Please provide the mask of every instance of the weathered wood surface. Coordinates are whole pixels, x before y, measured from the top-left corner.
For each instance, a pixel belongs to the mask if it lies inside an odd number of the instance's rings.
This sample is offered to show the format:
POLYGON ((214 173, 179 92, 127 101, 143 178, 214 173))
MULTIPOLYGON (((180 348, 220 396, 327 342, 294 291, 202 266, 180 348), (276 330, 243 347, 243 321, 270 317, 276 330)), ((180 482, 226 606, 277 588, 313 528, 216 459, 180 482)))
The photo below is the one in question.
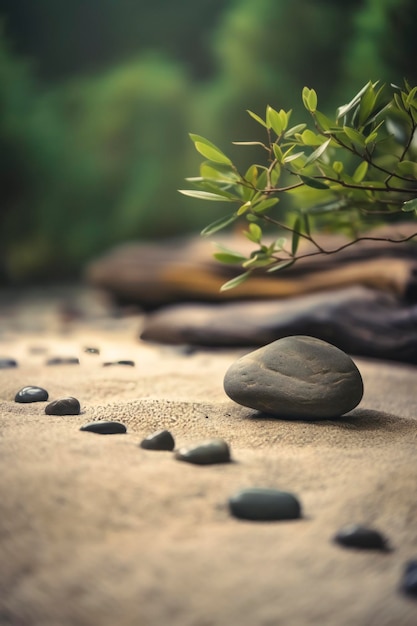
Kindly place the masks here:
POLYGON ((417 305, 408 305, 389 294, 357 286, 334 291, 330 291, 265 302, 232 302, 221 304, 181 304, 160 309, 147 316, 141 335, 141 339, 170 344, 183 344, 215 347, 260 346, 289 335, 310 335, 329 342, 350 354, 417 364, 417 305))
MULTIPOLYGON (((238 287, 230 291, 220 292, 221 285, 242 270, 238 267, 224 265, 213 259, 212 255, 216 248, 213 243, 197 236, 182 239, 145 243, 137 242, 121 245, 88 265, 85 275, 88 283, 107 290, 115 299, 136 303, 146 308, 153 308, 176 302, 191 301, 221 302, 246 299, 271 299, 293 297, 297 295, 359 284, 395 294, 401 297, 415 297, 417 290, 417 245, 415 241, 401 244, 384 241, 362 241, 335 254, 313 256, 303 259, 280 273, 268 274, 260 272, 238 287)), ((417 231, 417 224, 411 223, 373 231, 370 236, 400 239, 417 231)), ((243 237, 232 236, 228 237, 216 237, 218 242, 232 249, 248 253, 254 246, 243 237)), ((348 241, 340 236, 320 237, 320 243, 328 250, 334 250, 348 241)), ((299 251, 304 254, 314 250, 309 242, 303 242, 299 251)))

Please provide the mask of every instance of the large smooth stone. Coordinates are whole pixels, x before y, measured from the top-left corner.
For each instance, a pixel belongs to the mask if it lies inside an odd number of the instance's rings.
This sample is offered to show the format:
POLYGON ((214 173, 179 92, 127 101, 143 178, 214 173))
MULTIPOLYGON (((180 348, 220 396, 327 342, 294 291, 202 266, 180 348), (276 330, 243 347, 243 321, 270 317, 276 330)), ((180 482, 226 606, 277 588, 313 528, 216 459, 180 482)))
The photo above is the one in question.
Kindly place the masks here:
POLYGON ((290 336, 276 341, 242 357, 232 364, 225 374, 224 389, 228 396, 237 403, 276 417, 294 419, 307 419, 336 418, 349 411, 359 404, 363 395, 363 382, 359 371, 349 356, 335 346, 313 337, 305 336, 290 336))

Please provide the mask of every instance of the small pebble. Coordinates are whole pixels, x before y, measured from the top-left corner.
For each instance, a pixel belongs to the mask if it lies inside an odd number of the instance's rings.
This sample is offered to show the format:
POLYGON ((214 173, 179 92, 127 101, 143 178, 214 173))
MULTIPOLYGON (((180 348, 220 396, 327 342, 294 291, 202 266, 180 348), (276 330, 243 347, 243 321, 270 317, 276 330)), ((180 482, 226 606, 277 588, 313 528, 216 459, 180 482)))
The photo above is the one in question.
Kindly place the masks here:
POLYGON ((125 425, 119 422, 113 421, 99 421, 95 422, 91 422, 79 428, 82 431, 92 432, 94 433, 106 435, 113 434, 119 434, 126 433, 127 430, 125 425))
POLYGON ((26 386, 18 391, 15 397, 15 402, 22 403, 27 403, 47 401, 49 396, 48 392, 44 389, 39 387, 33 386, 26 386))
POLYGON ((344 527, 338 531, 334 537, 334 541, 346 547, 350 547, 364 549, 371 549, 388 550, 388 543, 386 538, 377 530, 356 524, 352 524, 344 527))
POLYGON ((52 402, 45 407, 45 413, 51 415, 78 415, 80 412, 80 404, 77 398, 71 397, 66 397, 68 398, 59 399, 52 402))
POLYGON ((417 598, 417 560, 414 559, 407 562, 405 566, 401 583, 400 588, 406 594, 417 598))
POLYGON ((84 350, 85 353, 94 354, 100 354, 100 350, 98 348, 92 347, 85 347, 84 350))
POLYGON ((103 365, 104 367, 116 365, 120 365, 135 366, 135 365, 134 361, 130 360, 117 360, 119 361, 108 362, 104 362, 103 365))
POLYGON ((293 494, 273 489, 265 488, 247 488, 239 491, 229 499, 229 508, 233 516, 242 519, 257 521, 271 521, 297 519, 301 517, 301 506, 298 500, 293 494))
POLYGON ((15 359, 7 358, 0 358, 0 369, 13 368, 17 367, 17 362, 15 359))
POLYGON ((167 430, 161 430, 150 435, 144 439, 140 442, 140 447, 148 450, 161 450, 170 451, 174 450, 175 446, 175 441, 171 433, 167 430))
POLYGON ((60 365, 75 364, 79 364, 79 359, 76 357, 52 357, 46 361, 46 365, 60 365))
POLYGON ((224 440, 220 439, 211 439, 194 446, 181 448, 176 452, 175 457, 178 460, 184 461, 195 464, 202 465, 231 462, 229 445, 224 440))

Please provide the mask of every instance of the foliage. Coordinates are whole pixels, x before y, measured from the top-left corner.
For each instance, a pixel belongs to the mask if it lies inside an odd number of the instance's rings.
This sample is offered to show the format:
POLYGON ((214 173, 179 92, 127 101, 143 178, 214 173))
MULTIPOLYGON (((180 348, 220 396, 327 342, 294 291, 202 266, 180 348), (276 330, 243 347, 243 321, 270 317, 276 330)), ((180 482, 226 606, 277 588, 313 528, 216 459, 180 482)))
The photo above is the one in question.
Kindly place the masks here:
POLYGON ((260 147, 265 155, 262 163, 252 163, 243 173, 223 151, 204 137, 192 133, 191 138, 198 153, 205 158, 200 167, 200 176, 187 179, 196 188, 180 191, 185 195, 200 199, 233 204, 236 208, 204 229, 202 234, 210 235, 243 219, 249 222, 245 235, 256 246, 249 257, 224 249, 214 255, 219 261, 240 264, 244 272, 222 288, 234 287, 260 267, 271 273, 280 270, 307 256, 337 252, 324 249, 313 235, 315 229, 346 231, 352 238, 343 248, 362 240, 362 232, 375 220, 388 219, 401 213, 417 214, 417 164, 416 159, 417 89, 406 82, 403 88, 393 85, 389 87, 369 82, 346 104, 338 108, 335 116, 329 118, 319 110, 316 91, 305 86, 302 92, 302 101, 311 118, 310 128, 306 123, 290 123, 292 110, 278 110, 267 105, 265 117, 247 111, 265 134, 266 140, 233 142, 239 146, 260 147), (265 243, 263 229, 271 224, 288 235, 265 243), (316 249, 306 254, 297 254, 301 238, 309 241, 316 249), (285 196, 291 197, 291 211, 279 210, 278 203, 285 196))
MULTIPOLYGON (((0 35, 0 276, 12 282, 76 278, 86 262, 111 246, 128 239, 165 238, 199 230, 211 219, 222 218, 224 205, 209 203, 198 211, 190 200, 175 193, 186 173, 197 169, 199 158, 185 132, 191 128, 220 145, 225 136, 257 141, 259 127, 244 110, 262 111, 266 102, 278 102, 286 112, 291 106, 293 121, 304 115, 302 100, 294 97, 305 84, 314 85, 320 95, 320 111, 326 114, 368 80, 389 82, 403 76, 416 85, 415 62, 417 43, 414 30, 417 3, 413 0, 298 0, 297 4, 282 0, 180 0, 157 0, 146 5, 130 0, 64 0, 2 0, 0 13, 7 39, 0 35)), ((280 195, 280 205, 269 210, 270 217, 285 215, 288 207, 311 203, 310 195, 321 191, 306 187, 280 195)), ((262 163, 265 149, 261 142, 252 148, 230 147, 229 156, 239 171, 246 171, 248 162, 262 163)), ((359 160, 354 154, 342 159, 346 171, 353 171, 359 160)), ((327 216, 309 217, 313 228, 325 223, 327 216)), ((282 179, 289 176, 283 167, 282 179)), ((264 220, 257 223, 267 230, 264 220)))

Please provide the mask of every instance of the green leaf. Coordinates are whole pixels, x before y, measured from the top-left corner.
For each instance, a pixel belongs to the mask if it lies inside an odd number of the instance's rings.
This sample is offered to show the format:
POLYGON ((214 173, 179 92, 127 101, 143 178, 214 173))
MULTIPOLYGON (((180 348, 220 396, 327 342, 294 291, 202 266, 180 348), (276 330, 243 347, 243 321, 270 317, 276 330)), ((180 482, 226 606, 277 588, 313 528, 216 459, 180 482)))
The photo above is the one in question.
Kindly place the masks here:
POLYGON ((294 264, 294 259, 289 259, 291 260, 283 260, 267 270, 265 270, 269 273, 272 273, 278 271, 280 271, 294 264))
POLYGON ((308 129, 306 129, 301 135, 301 140, 305 145, 314 146, 320 146, 325 140, 324 138, 320 136, 308 129))
MULTIPOLYGON (((352 99, 348 104, 342 106, 337 109, 337 120, 345 116, 355 108, 358 104, 361 98, 364 93, 368 88, 369 83, 367 83, 352 99)), ((374 83, 374 87, 375 85, 378 83, 374 83)))
POLYGON ((224 228, 230 224, 236 221, 238 217, 236 213, 218 219, 207 226, 201 231, 201 235, 205 236, 209 236, 214 233, 224 228))
POLYGON ((309 216, 307 213, 303 213, 302 216, 304 224, 304 230, 307 235, 310 236, 311 232, 310 221, 309 216))
POLYGON ((306 124, 305 123, 301 123, 294 126, 285 132, 284 137, 287 138, 294 136, 296 133, 300 133, 306 128, 306 124))
POLYGON ((260 268, 271 265, 272 260, 270 256, 260 253, 255 255, 243 263, 242 267, 246 268, 255 269, 260 268))
POLYGON ((333 170, 338 174, 340 174, 343 172, 344 166, 343 162, 339 161, 334 161, 332 165, 333 170))
POLYGON ((232 201, 232 198, 227 197, 219 194, 206 191, 194 190, 177 190, 182 194, 186 196, 212 201, 224 201, 222 202, 232 201))
POLYGON ((365 177, 368 170, 369 165, 367 161, 362 161, 355 170, 352 177, 353 181, 357 183, 362 182, 365 177))
POLYGON ((248 271, 230 280, 221 286, 220 291, 222 292, 236 287, 241 284, 248 279, 251 273, 252 272, 248 271))
POLYGON ((395 173, 408 178, 413 179, 417 179, 417 163, 412 161, 402 161, 397 164, 395 169, 395 173))
POLYGON ((335 123, 322 113, 320 111, 316 110, 314 114, 314 116, 321 129, 324 131, 327 131, 331 129, 331 128, 334 124, 335 123))
POLYGON ((284 129, 284 126, 280 114, 274 109, 268 105, 266 111, 266 119, 268 128, 272 128, 276 135, 280 136, 284 129))
POLYGON ((310 112, 315 112, 317 107, 317 95, 314 89, 309 89, 308 87, 304 87, 302 91, 302 97, 303 103, 306 109, 310 112))
POLYGON ((414 198, 406 202, 402 205, 402 211, 407 212, 417 211, 417 198, 414 198))
POLYGON ((343 130, 349 139, 355 144, 357 144, 364 148, 365 145, 365 138, 361 133, 354 129, 348 126, 343 126, 343 130))
POLYGON ((321 180, 319 180, 315 178, 299 174, 299 176, 303 183, 307 186, 316 189, 329 189, 329 185, 321 180))
POLYGON ((214 164, 208 161, 203 161, 200 166, 200 174, 203 179, 215 181, 217 183, 233 184, 240 179, 239 177, 228 165, 214 164))
POLYGON ((196 134, 190 133, 189 134, 189 135, 191 139, 194 143, 198 142, 204 144, 217 150, 217 147, 210 141, 204 137, 196 134))
POLYGON ((258 170, 257 166, 253 163, 248 169, 245 174, 244 179, 253 185, 256 186, 257 181, 258 177, 258 170))
POLYGON ((298 249, 299 242, 300 240, 300 236, 301 220, 299 216, 297 216, 293 225, 293 232, 292 237, 291 252, 293 256, 295 255, 298 249))
POLYGON ((251 209, 252 204, 250 200, 249 200, 246 202, 238 208, 237 213, 238 216, 240 216, 244 214, 246 212, 251 209))
POLYGON ((283 159, 283 163, 286 164, 294 161, 300 158, 305 156, 305 153, 303 152, 298 152, 294 154, 288 156, 283 159))
POLYGON ((319 159, 326 150, 331 140, 330 138, 322 144, 311 154, 309 156, 306 160, 304 164, 306 166, 319 159))
POLYGON ((266 122, 259 116, 253 112, 249 110, 247 110, 247 112, 253 119, 266 128, 268 128, 268 126, 266 122))
POLYGON ((258 214, 263 213, 279 202, 279 198, 268 198, 270 199, 263 200, 260 202, 254 205, 252 209, 254 213, 258 214))
POLYGON ((246 260, 246 257, 242 255, 237 253, 227 252, 217 252, 212 255, 215 259, 223 263, 230 264, 239 264, 246 260))
POLYGON ((275 157, 278 161, 279 162, 281 162, 283 157, 282 151, 279 145, 275 143, 273 145, 273 150, 275 157))
POLYGON ((195 145, 196 150, 203 156, 216 163, 231 165, 232 161, 220 150, 216 147, 211 146, 197 141, 195 145))
POLYGON ((371 82, 369 82, 366 89, 363 94, 360 100, 359 109, 359 123, 362 127, 373 112, 376 101, 377 96, 374 90, 374 88, 371 82))
POLYGON ((244 231, 245 236, 251 241, 255 243, 260 243, 262 236, 262 231, 261 227, 257 224, 255 223, 251 223, 248 228, 248 231, 244 231))

